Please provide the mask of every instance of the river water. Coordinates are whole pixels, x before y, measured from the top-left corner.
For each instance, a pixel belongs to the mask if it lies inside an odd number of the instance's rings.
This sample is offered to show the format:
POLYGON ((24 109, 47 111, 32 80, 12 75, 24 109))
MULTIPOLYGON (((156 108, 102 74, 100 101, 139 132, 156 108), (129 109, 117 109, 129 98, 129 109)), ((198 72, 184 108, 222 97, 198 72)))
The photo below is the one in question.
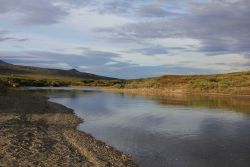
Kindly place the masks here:
POLYGON ((79 125, 78 129, 85 132, 92 134, 95 138, 99 139, 128 154, 142 167, 250 167, 250 97, 212 96, 184 95, 171 95, 162 97, 158 96, 142 96, 128 95, 120 93, 109 93, 89 88, 63 88, 48 90, 44 89, 39 91, 49 96, 51 101, 59 103, 73 109, 78 116, 84 119, 83 123, 79 125))

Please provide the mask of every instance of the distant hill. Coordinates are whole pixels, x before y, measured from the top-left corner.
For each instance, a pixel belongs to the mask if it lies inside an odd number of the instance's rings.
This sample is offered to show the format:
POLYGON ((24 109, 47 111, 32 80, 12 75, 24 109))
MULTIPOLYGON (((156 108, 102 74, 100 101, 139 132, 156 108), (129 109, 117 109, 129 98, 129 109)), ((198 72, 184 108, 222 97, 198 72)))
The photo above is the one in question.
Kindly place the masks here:
POLYGON ((74 79, 95 79, 110 80, 114 80, 115 78, 108 77, 96 75, 94 74, 82 72, 80 72, 75 69, 68 70, 54 69, 43 68, 27 66, 13 65, 7 63, 1 60, 0 61, 0 74, 5 75, 34 75, 35 78, 35 75, 42 77, 42 76, 51 78, 56 77, 54 78, 68 77, 74 79))
POLYGON ((1 60, 0 61, 0 65, 12 65, 8 63, 1 60))
POLYGON ((65 70, 57 69, 53 69, 34 67, 29 66, 13 65, 0 60, 0 80, 4 80, 10 83, 9 79, 10 80, 18 85, 25 86, 54 86, 54 82, 60 83, 64 83, 61 85, 76 85, 101 86, 112 81, 118 80, 119 79, 108 77, 102 76, 84 72, 79 72, 79 71, 75 69, 65 70))

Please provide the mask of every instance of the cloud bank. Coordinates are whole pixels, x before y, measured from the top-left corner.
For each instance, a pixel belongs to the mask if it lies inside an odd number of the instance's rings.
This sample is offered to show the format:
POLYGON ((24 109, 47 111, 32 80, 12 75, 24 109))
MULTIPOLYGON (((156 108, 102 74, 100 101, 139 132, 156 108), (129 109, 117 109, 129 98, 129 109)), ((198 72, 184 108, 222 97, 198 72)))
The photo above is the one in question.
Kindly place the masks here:
POLYGON ((98 74, 124 78, 130 78, 162 75, 163 74, 185 74, 218 73, 245 70, 250 69, 250 18, 250 0, 225 0, 221 1, 207 0, 190 1, 186 0, 151 0, 147 1, 139 0, 126 1, 122 0, 109 0, 105 1, 97 0, 28 0, 0 0, 0 58, 13 63, 51 67, 70 68, 76 68, 82 71, 93 72, 98 74))

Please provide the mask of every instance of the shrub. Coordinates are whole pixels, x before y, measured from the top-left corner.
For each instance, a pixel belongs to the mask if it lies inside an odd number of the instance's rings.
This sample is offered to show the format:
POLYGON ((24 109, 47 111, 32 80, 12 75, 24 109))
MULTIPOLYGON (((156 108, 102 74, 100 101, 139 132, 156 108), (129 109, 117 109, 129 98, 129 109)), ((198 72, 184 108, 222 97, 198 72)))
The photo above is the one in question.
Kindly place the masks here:
POLYGON ((218 82, 217 78, 216 81, 213 77, 212 79, 210 78, 208 79, 194 79, 189 81, 189 83, 191 88, 195 88, 200 90, 204 90, 217 89, 218 87, 218 82))
POLYGON ((119 83, 116 84, 112 86, 115 88, 119 88, 118 89, 124 88, 124 85, 119 83))
POLYGON ((93 83, 95 81, 92 79, 85 79, 81 81, 86 84, 93 83))
POLYGON ((219 82, 219 79, 215 77, 211 77, 207 79, 209 82, 219 82))

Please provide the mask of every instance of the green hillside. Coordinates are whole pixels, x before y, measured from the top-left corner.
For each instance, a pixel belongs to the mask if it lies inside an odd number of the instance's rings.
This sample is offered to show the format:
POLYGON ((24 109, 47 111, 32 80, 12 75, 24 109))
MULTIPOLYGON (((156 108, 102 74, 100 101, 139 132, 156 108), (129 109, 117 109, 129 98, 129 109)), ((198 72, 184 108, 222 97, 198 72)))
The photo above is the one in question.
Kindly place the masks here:
POLYGON ((13 86, 56 86, 77 85, 98 86, 102 86, 107 84, 110 83, 115 82, 116 78, 107 77, 103 76, 95 75, 90 73, 80 72, 75 69, 68 70, 52 69, 33 67, 28 66, 12 65, 7 63, 1 60, 0 65, 0 80, 8 85, 13 86))

